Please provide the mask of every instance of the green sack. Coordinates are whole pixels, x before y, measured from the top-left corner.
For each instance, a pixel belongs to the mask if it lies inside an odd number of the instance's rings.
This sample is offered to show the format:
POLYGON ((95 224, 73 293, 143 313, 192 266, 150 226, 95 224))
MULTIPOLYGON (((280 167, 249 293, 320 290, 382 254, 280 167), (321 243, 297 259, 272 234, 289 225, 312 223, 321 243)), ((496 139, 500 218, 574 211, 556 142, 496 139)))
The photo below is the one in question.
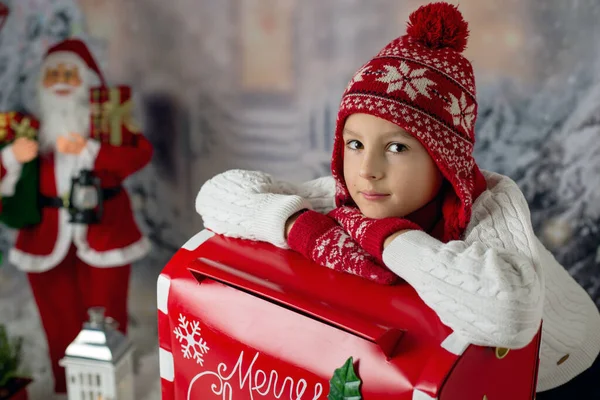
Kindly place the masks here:
MULTIPOLYGON (((23 165, 20 177, 16 185, 14 195, 6 197, 2 195, 2 206, 0 214, 0 221, 10 228, 19 229, 40 223, 41 219, 41 208, 39 204, 39 158, 35 159, 23 165)), ((7 144, 0 145, 0 150, 7 144)))

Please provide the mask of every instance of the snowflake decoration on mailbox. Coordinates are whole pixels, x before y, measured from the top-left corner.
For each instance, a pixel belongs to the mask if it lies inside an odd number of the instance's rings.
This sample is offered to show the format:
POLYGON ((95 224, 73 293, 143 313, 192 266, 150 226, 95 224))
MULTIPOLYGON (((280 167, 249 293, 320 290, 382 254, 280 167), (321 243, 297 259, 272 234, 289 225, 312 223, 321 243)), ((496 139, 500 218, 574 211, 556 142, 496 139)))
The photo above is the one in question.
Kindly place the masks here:
POLYGON ((201 330, 200 325, 198 321, 189 322, 184 315, 180 314, 178 321, 179 321, 179 326, 175 328, 173 332, 181 345, 181 350, 185 359, 193 359, 203 367, 204 355, 206 355, 209 350, 206 342, 202 337, 200 332, 201 330))

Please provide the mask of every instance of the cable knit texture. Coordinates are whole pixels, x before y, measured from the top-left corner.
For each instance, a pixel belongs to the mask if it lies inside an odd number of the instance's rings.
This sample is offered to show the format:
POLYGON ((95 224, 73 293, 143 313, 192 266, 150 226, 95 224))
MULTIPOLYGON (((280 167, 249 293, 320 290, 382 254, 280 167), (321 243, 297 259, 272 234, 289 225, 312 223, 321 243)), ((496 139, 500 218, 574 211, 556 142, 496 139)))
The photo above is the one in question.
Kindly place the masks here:
MULTIPOLYGON (((528 344, 539 328, 539 323, 543 318, 543 326, 538 383, 538 392, 562 385, 589 367, 600 351, 600 313, 589 296, 544 247, 532 231, 528 203, 517 186, 510 178, 483 170, 489 188, 474 202, 472 217, 462 240, 443 243, 423 232, 413 231, 400 235, 384 251, 383 260, 390 269, 413 286, 425 303, 435 311, 443 322, 470 342, 478 345, 520 348, 528 344), (558 363, 568 355, 565 362, 558 363)), ((286 243, 283 234, 285 223, 294 210, 304 207, 327 213, 334 208, 335 180, 328 177, 298 185, 275 180, 267 174, 235 170, 221 174, 206 183, 197 198, 196 206, 205 221, 205 227, 225 235, 255 240, 276 239, 279 244, 286 243), (288 200, 267 201, 256 194, 288 195, 288 200), (272 214, 258 225, 256 214, 267 210, 272 214)))
MULTIPOLYGON (((274 180, 270 175, 260 172, 237 170, 232 170, 216 176, 205 183, 202 187, 196 199, 196 210, 202 217, 204 226, 214 232, 227 236, 267 242, 282 248, 289 248, 285 238, 285 222, 291 216, 302 209, 312 209, 311 203, 302 196, 290 194, 296 189, 294 185, 274 180)), ((318 198, 319 191, 315 190, 318 198)))

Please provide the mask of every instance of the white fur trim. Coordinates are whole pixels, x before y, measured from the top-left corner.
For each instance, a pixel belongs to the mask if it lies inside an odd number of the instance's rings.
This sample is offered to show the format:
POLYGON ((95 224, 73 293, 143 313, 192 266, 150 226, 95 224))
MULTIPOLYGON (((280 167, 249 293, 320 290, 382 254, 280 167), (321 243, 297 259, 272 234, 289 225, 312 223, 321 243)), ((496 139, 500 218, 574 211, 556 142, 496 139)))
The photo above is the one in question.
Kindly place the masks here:
POLYGON ((5 197, 14 195, 16 185, 20 177, 22 165, 16 158, 12 150, 12 144, 11 144, 4 147, 1 152, 1 158, 2 164, 7 171, 0 184, 0 193, 5 197))
POLYGON ((67 211, 62 208, 59 211, 58 237, 53 250, 50 255, 33 255, 22 251, 16 248, 10 249, 9 256, 9 262, 17 267, 21 270, 27 272, 44 272, 56 266, 64 259, 67 254, 71 244, 72 232, 73 226, 68 222, 69 218, 67 211))
POLYGON ((206 229, 204 229, 196 234, 185 243, 181 248, 192 251, 196 249, 207 240, 211 238, 216 234, 206 229))
POLYGON ((83 59, 73 52, 65 51, 57 51, 53 52, 46 57, 43 62, 43 67, 49 67, 47 66, 57 67, 59 63, 65 64, 68 66, 75 66, 79 68, 84 67, 87 69, 87 65, 83 59))
POLYGON ((88 139, 86 145, 78 156, 78 167, 81 169, 93 169, 95 162, 97 156, 100 150, 101 144, 96 140, 92 139, 88 139))
POLYGON ((466 339, 454 332, 447 337, 441 344, 441 348, 442 347, 451 353, 459 356, 463 354, 466 349, 470 344, 466 339))
POLYGON ((57 192, 61 197, 70 194, 72 183, 72 178, 78 176, 81 170, 93 170, 95 162, 95 160, 100 148, 100 143, 92 139, 87 141, 86 147, 77 155, 63 154, 55 152, 54 164, 55 170, 55 180, 57 192))
MULTIPOLYGON (((125 265, 144 257, 150 250, 151 246, 150 241, 144 237, 134 243, 122 248, 105 251, 100 252, 90 248, 87 242, 87 225, 78 224, 73 226, 73 241, 78 249, 77 256, 87 263, 96 267, 111 267, 125 265)), ((75 161, 75 165, 70 165, 71 171, 63 170, 59 173, 57 167, 57 180, 65 175, 72 176, 79 174, 79 170, 86 169, 92 170, 101 145, 97 140, 90 139, 81 153, 76 156, 75 161)))
POLYGON ((174 362, 172 353, 162 348, 159 348, 159 361, 160 377, 172 383, 174 379, 174 362))
POLYGON ((437 400, 437 398, 432 397, 421 391, 417 389, 416 388, 413 392, 413 395, 412 400, 437 400))
POLYGON ((87 226, 74 225, 68 222, 69 217, 67 212, 61 208, 59 212, 58 238, 51 254, 42 256, 29 254, 13 247, 9 253, 9 262, 25 272, 44 272, 58 265, 64 258, 68 252, 72 241, 77 245, 77 256, 85 262, 96 267, 115 267, 129 264, 145 256, 151 250, 151 243, 146 237, 142 237, 141 239, 126 247, 105 251, 98 251, 90 249, 85 238, 87 233, 87 226), (73 232, 74 228, 76 231, 75 235, 73 232), (84 234, 84 237, 78 236, 84 234))
POLYGON ((140 240, 126 247, 100 252, 92 249, 82 243, 77 243, 77 256, 85 262, 96 267, 114 267, 129 264, 142 258, 148 254, 151 249, 151 243, 146 237, 142 237, 140 240))
POLYGON ((170 278, 163 274, 160 274, 157 280, 157 309, 164 313, 164 314, 168 314, 168 302, 170 287, 170 282, 171 284, 170 278))
MULTIPOLYGON (((100 78, 96 72, 90 68, 88 66, 85 61, 74 52, 64 51, 58 51, 50 54, 43 60, 42 68, 45 68, 49 66, 56 67, 60 62, 70 66, 77 66, 84 75, 82 77, 87 85, 91 87, 100 85, 100 78)), ((40 74, 40 79, 43 79, 44 74, 40 74)), ((100 68, 99 64, 97 68, 100 68)))
MULTIPOLYGON (((15 248, 10 249, 9 254, 9 262, 14 265, 20 270, 26 272, 43 272, 49 270, 59 264, 65 257, 68 252, 71 242, 72 236, 72 224, 68 223, 68 217, 63 209, 59 209, 59 219, 63 222, 59 224, 59 232, 58 239, 51 254, 42 256, 29 254, 15 248)), ((88 247, 86 243, 76 243, 78 248, 77 255, 80 259, 89 264, 96 267, 116 267, 128 264, 144 257, 151 250, 151 243, 146 237, 142 237, 140 240, 126 247, 107 251, 98 252, 88 247), (83 250, 80 246, 84 246, 83 250)))
POLYGON ((54 161, 55 183, 58 196, 63 197, 61 196, 66 195, 70 192, 71 186, 71 179, 77 175, 79 171, 77 167, 77 156, 69 154, 64 154, 56 152, 54 156, 54 161))

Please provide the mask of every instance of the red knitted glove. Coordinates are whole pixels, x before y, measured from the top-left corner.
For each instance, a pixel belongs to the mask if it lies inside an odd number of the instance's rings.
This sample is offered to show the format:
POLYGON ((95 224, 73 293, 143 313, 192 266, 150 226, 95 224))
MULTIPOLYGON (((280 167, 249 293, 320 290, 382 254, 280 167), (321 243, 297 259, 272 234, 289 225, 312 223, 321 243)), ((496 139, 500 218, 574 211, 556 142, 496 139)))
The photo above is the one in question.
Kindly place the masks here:
POLYGON ((387 237, 396 232, 404 229, 423 230, 416 224, 403 218, 390 217, 379 219, 374 219, 365 217, 358 208, 345 206, 337 208, 329 212, 329 216, 339 223, 350 236, 355 241, 368 253, 376 259, 381 265, 385 265, 382 258, 384 241, 387 237))
POLYGON ((322 266, 330 268, 337 271, 341 271, 359 276, 381 284, 391 284, 400 279, 388 269, 380 265, 356 243, 346 233, 334 220, 327 216, 314 211, 310 210, 305 212, 298 217, 288 235, 288 245, 294 250, 322 266))

